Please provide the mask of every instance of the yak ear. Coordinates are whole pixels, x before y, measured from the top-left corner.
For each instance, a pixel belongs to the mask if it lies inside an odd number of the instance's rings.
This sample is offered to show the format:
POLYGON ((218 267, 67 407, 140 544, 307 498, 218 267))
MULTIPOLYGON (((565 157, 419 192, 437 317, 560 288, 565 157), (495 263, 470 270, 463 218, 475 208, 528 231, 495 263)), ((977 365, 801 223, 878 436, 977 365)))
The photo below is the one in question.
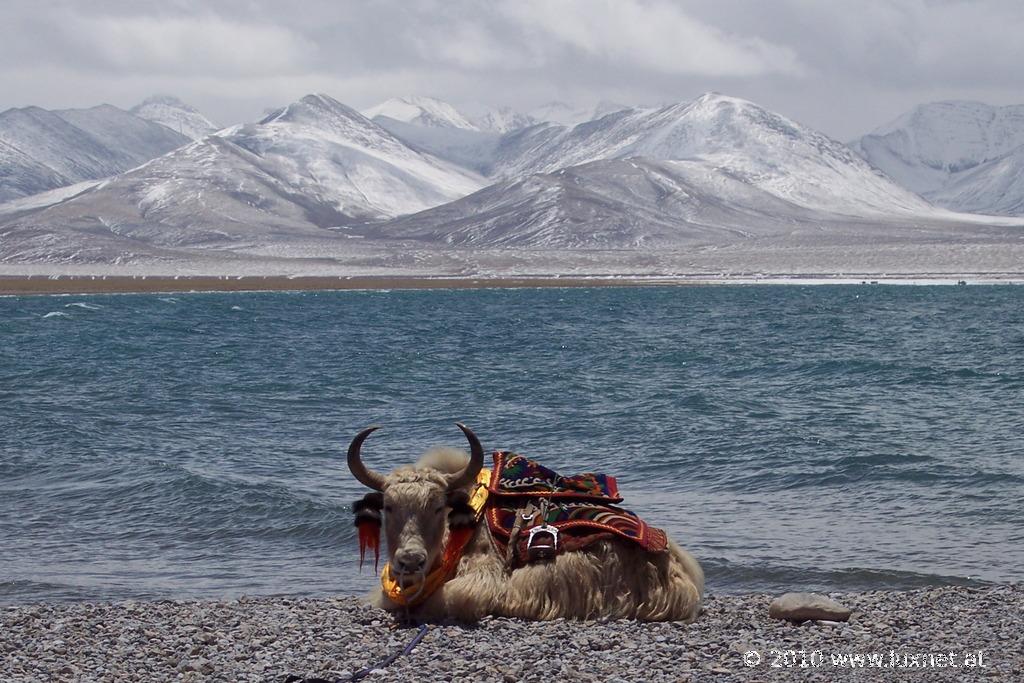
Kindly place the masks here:
POLYGON ((378 491, 374 491, 367 494, 361 499, 354 502, 351 508, 355 515, 354 525, 359 529, 357 534, 359 545, 360 557, 359 566, 361 570, 367 549, 372 549, 374 553, 375 567, 375 574, 378 567, 380 551, 380 535, 382 524, 383 495, 378 491))
POLYGON ((468 492, 464 489, 455 489, 457 490, 449 491, 446 495, 446 504, 450 507, 454 507, 458 505, 467 505, 470 498, 468 492))
POLYGON ((382 520, 381 515, 381 511, 383 507, 383 495, 379 492, 373 491, 353 503, 352 510, 355 515, 355 525, 358 526, 362 523, 367 522, 374 523, 380 525, 382 520))
POLYGON ((463 489, 457 489, 448 493, 447 498, 447 505, 451 508, 448 517, 449 528, 453 530, 468 528, 473 528, 476 524, 476 517, 473 509, 469 504, 469 494, 463 489))

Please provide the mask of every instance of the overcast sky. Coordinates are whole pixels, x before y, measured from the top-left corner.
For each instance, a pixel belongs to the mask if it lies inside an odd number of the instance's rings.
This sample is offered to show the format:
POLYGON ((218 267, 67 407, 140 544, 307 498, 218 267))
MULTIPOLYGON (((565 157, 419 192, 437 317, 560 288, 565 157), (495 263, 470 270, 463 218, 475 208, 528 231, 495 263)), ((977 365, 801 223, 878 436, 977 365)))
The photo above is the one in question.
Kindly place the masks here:
POLYGON ((277 0, 0 0, 0 109, 33 104, 49 108, 82 107, 106 102, 127 108, 155 92, 178 95, 222 125, 248 120, 310 92, 323 92, 360 109, 392 96, 426 94, 464 106, 473 102, 527 109, 556 99, 583 106, 604 100, 630 104, 654 104, 690 100, 709 89, 749 99, 845 141, 885 123, 919 103, 941 99, 973 99, 995 104, 1024 104, 1024 0, 690 0, 364 0, 277 0))

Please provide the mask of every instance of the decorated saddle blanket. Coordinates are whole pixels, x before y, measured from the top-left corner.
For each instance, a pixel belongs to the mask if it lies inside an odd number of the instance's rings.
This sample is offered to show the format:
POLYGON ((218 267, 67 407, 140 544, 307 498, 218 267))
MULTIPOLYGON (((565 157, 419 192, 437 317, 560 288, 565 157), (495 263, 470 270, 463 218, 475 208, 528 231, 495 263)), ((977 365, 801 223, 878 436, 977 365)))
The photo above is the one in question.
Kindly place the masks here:
POLYGON ((634 543, 649 552, 661 552, 667 549, 668 541, 664 532, 647 524, 634 513, 616 506, 622 500, 614 477, 603 474, 589 473, 571 476, 563 476, 527 458, 504 450, 493 454, 494 464, 488 486, 489 498, 485 516, 496 548, 512 566, 520 566, 536 559, 538 545, 547 550, 539 556, 546 559, 552 555, 582 549, 597 541, 618 537, 634 543), (555 532, 540 530, 546 526, 555 528, 555 532))
POLYGON ((537 462, 520 455, 504 451, 496 451, 493 455, 494 464, 490 483, 488 487, 491 493, 498 496, 531 496, 550 497, 554 499, 578 499, 610 504, 621 502, 615 478, 604 474, 589 473, 572 476, 563 476, 537 462))

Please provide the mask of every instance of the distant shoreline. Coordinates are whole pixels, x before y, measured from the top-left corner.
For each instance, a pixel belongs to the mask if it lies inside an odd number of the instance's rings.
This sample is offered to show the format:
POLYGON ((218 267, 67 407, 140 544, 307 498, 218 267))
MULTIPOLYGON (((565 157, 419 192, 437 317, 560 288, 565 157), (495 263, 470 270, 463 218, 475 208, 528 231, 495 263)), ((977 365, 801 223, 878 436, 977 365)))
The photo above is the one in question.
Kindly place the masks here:
POLYGON ((636 286, 652 286, 674 284, 707 284, 702 281, 684 282, 676 278, 528 277, 317 276, 62 276, 55 279, 45 276, 0 276, 0 295, 139 293, 225 292, 365 290, 389 290, 561 287, 636 286))
POLYGON ((225 292, 288 291, 466 289, 499 288, 552 288, 625 287, 785 284, 809 285, 816 284, 889 284, 954 285, 962 282, 968 284, 1024 284, 1024 274, 981 274, 966 276, 936 274, 920 275, 855 276, 805 275, 771 276, 651 276, 635 275, 613 276, 410 276, 365 275, 353 276, 175 276, 82 275, 50 276, 0 275, 0 296, 78 294, 225 292))

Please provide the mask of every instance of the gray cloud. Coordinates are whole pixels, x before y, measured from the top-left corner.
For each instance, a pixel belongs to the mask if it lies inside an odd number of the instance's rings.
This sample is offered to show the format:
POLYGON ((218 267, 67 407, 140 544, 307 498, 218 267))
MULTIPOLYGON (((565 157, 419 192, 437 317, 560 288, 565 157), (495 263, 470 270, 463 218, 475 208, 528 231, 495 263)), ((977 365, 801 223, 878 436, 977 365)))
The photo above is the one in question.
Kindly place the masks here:
POLYGON ((685 3, 666 0, 413 0, 264 2, 256 0, 92 0, 88 2, 6 0, 0 7, 0 108, 36 104, 49 107, 84 106, 104 101, 127 107, 153 92, 173 92, 224 124, 246 119, 312 91, 323 91, 358 107, 395 95, 424 93, 459 103, 480 102, 528 108, 556 98, 583 105, 603 100, 645 104, 689 99, 709 89, 747 97, 845 140, 887 121, 917 103, 934 99, 973 98, 1000 104, 1024 101, 1024 5, 1016 0, 866 0, 823 3, 817 0, 693 0, 685 3))

